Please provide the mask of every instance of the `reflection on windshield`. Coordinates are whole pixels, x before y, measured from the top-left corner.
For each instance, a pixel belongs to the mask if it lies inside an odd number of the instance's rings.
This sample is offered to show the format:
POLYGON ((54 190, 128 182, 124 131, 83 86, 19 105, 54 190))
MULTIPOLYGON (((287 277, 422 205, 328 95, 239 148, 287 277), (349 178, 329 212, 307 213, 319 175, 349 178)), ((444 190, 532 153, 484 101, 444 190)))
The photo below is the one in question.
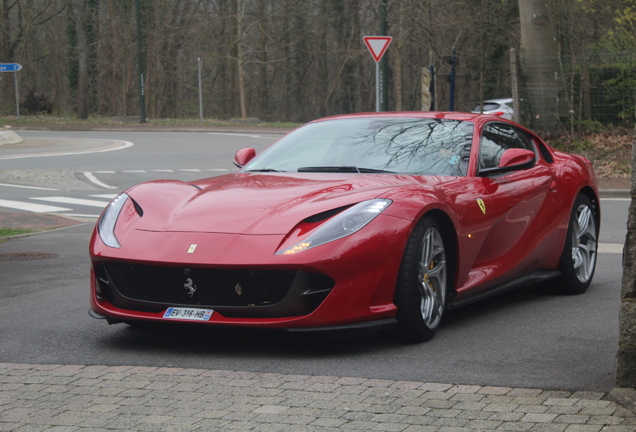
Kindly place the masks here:
POLYGON ((359 167, 358 172, 384 171, 428 175, 464 176, 468 165, 473 131, 472 122, 442 119, 374 117, 372 118, 331 120, 309 124, 291 133, 246 165, 244 171, 272 171, 297 172, 299 168, 316 167, 321 168, 320 172, 334 172, 325 167, 359 167))

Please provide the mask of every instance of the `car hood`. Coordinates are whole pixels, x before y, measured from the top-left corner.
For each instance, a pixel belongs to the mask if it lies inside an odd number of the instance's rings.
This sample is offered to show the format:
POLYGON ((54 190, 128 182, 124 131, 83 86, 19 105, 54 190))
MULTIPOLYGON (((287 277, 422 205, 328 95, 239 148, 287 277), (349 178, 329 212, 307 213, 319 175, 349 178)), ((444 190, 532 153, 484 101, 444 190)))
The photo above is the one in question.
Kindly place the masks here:
POLYGON ((318 213, 375 198, 394 188, 413 183, 412 177, 399 175, 317 174, 308 173, 294 174, 236 173, 188 183, 177 181, 158 181, 141 184, 129 190, 128 195, 143 209, 143 215, 136 224, 136 229, 152 231, 176 231, 267 235, 272 234, 286 234, 299 222, 318 213))

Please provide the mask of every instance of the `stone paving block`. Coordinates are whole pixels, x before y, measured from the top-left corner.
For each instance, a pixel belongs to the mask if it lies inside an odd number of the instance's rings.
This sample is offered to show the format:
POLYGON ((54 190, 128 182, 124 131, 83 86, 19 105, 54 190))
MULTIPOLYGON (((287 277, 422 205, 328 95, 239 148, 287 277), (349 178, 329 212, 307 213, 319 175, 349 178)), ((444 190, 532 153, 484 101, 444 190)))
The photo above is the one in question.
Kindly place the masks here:
MULTIPOLYGON (((609 416, 591 416, 589 422, 588 420, 588 424, 613 425, 619 425, 624 422, 621 418, 609 416)), ((636 428, 632 428, 635 429, 636 431, 636 428)))
POLYGON ((454 386, 447 391, 450 393, 476 393, 481 390, 481 386, 463 385, 456 385, 454 386))
POLYGON ((563 432, 567 426, 568 425, 557 424, 544 423, 540 424, 535 424, 530 430, 530 432, 563 432))
POLYGON ((509 431, 526 432, 531 429, 533 425, 529 423, 513 422, 502 422, 494 431, 509 431))
MULTIPOLYGON (((483 411, 490 412, 514 412, 518 407, 519 409, 519 405, 511 404, 489 403, 483 408, 483 411)), ((453 408, 457 408, 456 406, 453 408)))
POLYGON ((487 407, 487 404, 482 402, 474 402, 465 401, 461 402, 458 402, 452 406, 455 409, 473 411, 480 411, 487 407))
POLYGON ((200 418, 211 419, 219 419, 229 415, 234 414, 238 416, 243 415, 249 415, 251 419, 257 415, 251 413, 247 413, 236 411, 212 410, 207 410, 205 409, 194 415, 194 417, 200 418))
POLYGON ((465 426, 469 428, 478 429, 494 430, 498 427, 503 423, 502 421, 490 420, 470 420, 465 426))
POLYGON ((384 404, 380 405, 376 404, 371 404, 367 410, 369 412, 377 414, 389 414, 394 413, 401 408, 400 406, 388 404, 384 404))
POLYGON ((431 408, 416 406, 403 406, 396 411, 395 414, 410 415, 418 415, 422 416, 427 414, 427 413, 431 411, 431 408))
POLYGON ((493 416, 493 412, 475 411, 461 411, 459 415, 457 416, 460 418, 471 420, 486 420, 493 416))
POLYGON ((606 426, 600 431, 605 432, 634 432, 634 428, 629 426, 606 426))
POLYGON ((554 422, 558 423, 579 424, 586 424, 590 420, 590 416, 582 415, 558 415, 554 420, 554 422))
POLYGON ((347 420, 345 420, 341 418, 330 418, 322 417, 324 418, 319 418, 310 424, 312 426, 336 427, 337 428, 347 423, 347 420))
POLYGON ((414 415, 412 416, 408 416, 406 420, 405 421, 406 424, 413 425, 431 425, 440 418, 429 416, 420 416, 414 415))
MULTIPOLYGON (((243 431, 249 431, 254 430, 257 425, 253 423, 247 422, 233 422, 223 425, 224 430, 240 432, 243 431)), ((198 432, 208 432, 212 429, 207 425, 203 425, 199 423, 196 425, 200 427, 195 430, 198 432)))
POLYGON ((421 425, 410 425, 409 427, 404 430, 404 432, 439 432, 439 429, 433 426, 421 425))
POLYGON ((485 396, 483 395, 478 394, 460 393, 455 393, 448 399, 449 401, 466 402, 479 402, 483 400, 484 400, 485 396))
POLYGON ((530 413, 543 413, 547 412, 550 407, 543 405, 520 405, 513 411, 517 412, 530 413))
POLYGON ((395 432, 400 432, 407 428, 409 426, 408 425, 397 423, 380 423, 375 426, 370 430, 374 431, 395 432))
POLYGON ((583 408, 576 406, 560 406, 556 405, 558 406, 550 406, 546 413, 560 414, 569 415, 574 415, 579 414, 582 410, 583 408))
POLYGON ((311 408, 332 410, 342 406, 344 403, 340 401, 334 400, 328 400, 330 401, 322 400, 317 400, 319 401, 314 401, 308 404, 307 407, 311 408))
POLYGON ((453 418, 458 416, 461 412, 460 410, 450 409, 433 409, 427 413, 427 416, 442 418, 453 418))
POLYGON ((364 430, 369 431, 373 429, 377 424, 371 421, 355 420, 356 421, 351 421, 342 427, 343 430, 364 430))
POLYGON ((446 427, 463 427, 471 421, 471 420, 453 417, 454 418, 439 418, 432 423, 433 426, 436 426, 441 428, 446 427))
POLYGON ((614 414, 617 410, 618 407, 615 405, 610 405, 609 407, 603 408, 586 407, 580 410, 578 414, 587 415, 610 415, 614 414))
MULTIPOLYGON (((12 431, 10 432, 40 432, 44 431, 47 429, 51 430, 49 425, 34 425, 28 424, 26 425, 18 425, 13 429, 6 429, 12 431)), ((5 429, 0 429, 0 430, 4 431, 5 429)))
POLYGON ((521 421, 527 422, 538 423, 548 423, 553 421, 557 416, 556 414, 549 414, 533 413, 529 413, 522 417, 521 421))
POLYGON ((426 391, 421 397, 422 399, 427 400, 448 400, 454 397, 456 393, 445 392, 431 391, 426 391))
POLYGON ((495 412, 490 416, 489 415, 488 420, 494 420, 508 422, 519 422, 524 415, 523 413, 513 412, 495 412))
POLYGON ((454 401, 444 400, 430 399, 432 400, 427 400, 422 403, 421 406, 426 407, 432 408, 445 409, 454 407, 458 402, 454 401))
POLYGON ((435 383, 422 383, 419 389, 422 390, 429 392, 443 392, 453 387, 453 386, 449 384, 435 383))
POLYGON ((565 430, 564 432, 600 432, 602 428, 602 426, 590 425, 569 425, 565 430))
POLYGON ((478 392, 479 394, 490 395, 497 395, 499 396, 506 395, 512 391, 512 388, 506 387, 500 387, 486 386, 481 388, 478 392))

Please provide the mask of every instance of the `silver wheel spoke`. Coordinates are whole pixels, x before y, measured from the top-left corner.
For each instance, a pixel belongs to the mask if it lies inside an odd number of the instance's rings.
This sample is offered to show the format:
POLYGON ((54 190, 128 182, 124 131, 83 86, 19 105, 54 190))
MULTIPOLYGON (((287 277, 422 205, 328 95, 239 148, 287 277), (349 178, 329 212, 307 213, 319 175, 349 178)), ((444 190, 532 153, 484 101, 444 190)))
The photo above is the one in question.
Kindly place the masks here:
POLYGON ((420 310, 425 324, 430 328, 436 327, 441 319, 444 307, 446 292, 446 277, 447 273, 444 247, 441 235, 436 228, 432 227, 427 230, 424 236, 422 243, 421 257, 418 264, 419 276, 420 310))
POLYGON ((595 265, 597 244, 596 239, 596 227, 595 222, 591 208, 586 205, 581 205, 577 210, 574 220, 572 222, 572 263, 574 271, 580 282, 587 282, 591 276, 595 265))

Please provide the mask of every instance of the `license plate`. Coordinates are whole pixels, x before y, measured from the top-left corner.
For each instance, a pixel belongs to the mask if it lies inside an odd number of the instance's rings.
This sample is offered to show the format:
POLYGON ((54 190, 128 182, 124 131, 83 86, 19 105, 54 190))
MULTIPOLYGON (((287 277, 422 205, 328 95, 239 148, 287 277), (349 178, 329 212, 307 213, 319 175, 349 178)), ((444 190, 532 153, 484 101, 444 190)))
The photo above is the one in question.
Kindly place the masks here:
POLYGON ((162 318, 169 319, 178 319, 187 320, 204 321, 208 321, 211 317, 213 313, 213 310, 209 310, 189 308, 181 308, 171 307, 166 310, 162 318))

